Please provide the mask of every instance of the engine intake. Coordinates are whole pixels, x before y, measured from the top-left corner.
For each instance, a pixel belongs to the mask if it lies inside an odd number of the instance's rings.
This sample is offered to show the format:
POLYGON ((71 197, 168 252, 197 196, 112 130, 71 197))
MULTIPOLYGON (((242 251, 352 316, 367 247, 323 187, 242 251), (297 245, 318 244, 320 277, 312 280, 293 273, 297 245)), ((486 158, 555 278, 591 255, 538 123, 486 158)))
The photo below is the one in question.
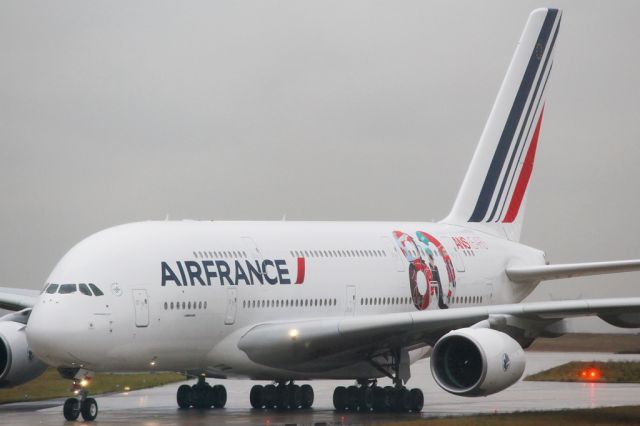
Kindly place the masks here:
POLYGON ((518 381, 524 372, 525 362, 524 352, 519 344, 507 334, 491 329, 480 329, 465 328, 452 331, 441 338, 436 344, 431 355, 431 370, 434 378, 440 387, 453 394, 463 396, 486 396, 500 391, 512 385, 518 381))
POLYGON ((0 388, 10 388, 27 382, 39 376, 46 370, 47 366, 34 355, 29 348, 23 324, 11 321, 2 321, 0 324, 0 388))

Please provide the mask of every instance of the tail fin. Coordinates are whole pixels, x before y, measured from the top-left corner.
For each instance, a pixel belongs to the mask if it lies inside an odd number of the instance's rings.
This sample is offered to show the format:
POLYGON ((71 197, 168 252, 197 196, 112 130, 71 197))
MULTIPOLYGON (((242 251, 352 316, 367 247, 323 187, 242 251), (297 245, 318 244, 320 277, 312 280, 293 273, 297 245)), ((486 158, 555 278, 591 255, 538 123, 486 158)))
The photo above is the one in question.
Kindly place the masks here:
POLYGON ((538 9, 531 12, 495 102, 452 210, 443 222, 468 226, 517 241, 520 237, 526 201, 526 191, 533 166, 545 102, 545 90, 553 63, 553 53, 561 19, 561 12, 557 9, 538 9))

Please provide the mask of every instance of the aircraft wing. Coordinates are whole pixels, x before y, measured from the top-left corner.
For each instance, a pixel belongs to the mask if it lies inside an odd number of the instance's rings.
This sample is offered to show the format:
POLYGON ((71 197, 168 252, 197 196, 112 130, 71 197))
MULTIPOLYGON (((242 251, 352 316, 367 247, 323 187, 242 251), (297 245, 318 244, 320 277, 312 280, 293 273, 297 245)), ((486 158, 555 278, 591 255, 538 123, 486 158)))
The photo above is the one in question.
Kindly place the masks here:
POLYGON ((26 308, 31 308, 35 303, 40 292, 36 290, 19 289, 15 288, 0 287, 0 309, 3 309, 13 311, 19 311, 26 308))
POLYGON ((640 298, 609 298, 602 299, 555 301, 488 306, 374 315, 368 316, 324 318, 320 319, 257 324, 244 333, 237 345, 253 361, 267 366, 305 371, 343 367, 357 360, 362 360, 389 352, 392 348, 403 347, 416 348, 434 344, 442 336, 452 330, 477 324, 498 329, 518 338, 524 336, 531 339, 545 333, 545 328, 565 318, 592 315, 614 318, 640 314, 640 298))
POLYGON ((640 259, 628 260, 600 262, 565 264, 557 264, 536 266, 516 267, 508 267, 505 272, 511 281, 526 283, 557 279, 577 277, 581 276, 605 274, 635 271, 640 270, 640 259))

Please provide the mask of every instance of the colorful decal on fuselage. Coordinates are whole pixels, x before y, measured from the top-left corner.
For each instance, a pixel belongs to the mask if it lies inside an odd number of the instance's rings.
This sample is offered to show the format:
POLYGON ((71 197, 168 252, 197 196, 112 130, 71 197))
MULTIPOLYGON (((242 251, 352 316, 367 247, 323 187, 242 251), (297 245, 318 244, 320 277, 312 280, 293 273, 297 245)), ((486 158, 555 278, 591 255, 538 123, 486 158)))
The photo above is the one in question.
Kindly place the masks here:
POLYGON ((414 305, 419 310, 424 310, 430 307, 433 300, 437 300, 437 306, 441 309, 447 309, 456 287, 456 278, 453 263, 444 246, 434 236, 422 231, 416 232, 418 243, 409 235, 401 231, 393 231, 393 236, 401 251, 409 263, 409 279, 411 295, 414 305), (447 272, 448 284, 446 292, 443 290, 442 279, 432 247, 437 251, 447 272))

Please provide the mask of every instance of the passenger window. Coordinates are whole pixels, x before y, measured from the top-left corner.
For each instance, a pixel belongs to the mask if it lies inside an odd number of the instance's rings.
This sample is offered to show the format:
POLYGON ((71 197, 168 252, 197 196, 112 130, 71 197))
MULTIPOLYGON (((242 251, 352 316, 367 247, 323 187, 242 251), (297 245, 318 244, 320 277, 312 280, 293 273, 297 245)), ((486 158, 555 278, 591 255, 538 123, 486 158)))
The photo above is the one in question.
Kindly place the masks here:
POLYGON ((79 289, 81 293, 88 296, 92 296, 92 294, 89 288, 86 284, 82 283, 83 284, 79 284, 79 289))
POLYGON ((95 296, 103 296, 104 294, 95 284, 91 283, 88 284, 92 291, 95 296))
POLYGON ((56 292, 58 288, 58 284, 51 284, 47 287, 46 292, 46 293, 51 294, 57 293, 56 292))
POLYGON ((76 284, 61 284, 58 293, 61 294, 68 294, 73 293, 77 291, 77 287, 76 284))

